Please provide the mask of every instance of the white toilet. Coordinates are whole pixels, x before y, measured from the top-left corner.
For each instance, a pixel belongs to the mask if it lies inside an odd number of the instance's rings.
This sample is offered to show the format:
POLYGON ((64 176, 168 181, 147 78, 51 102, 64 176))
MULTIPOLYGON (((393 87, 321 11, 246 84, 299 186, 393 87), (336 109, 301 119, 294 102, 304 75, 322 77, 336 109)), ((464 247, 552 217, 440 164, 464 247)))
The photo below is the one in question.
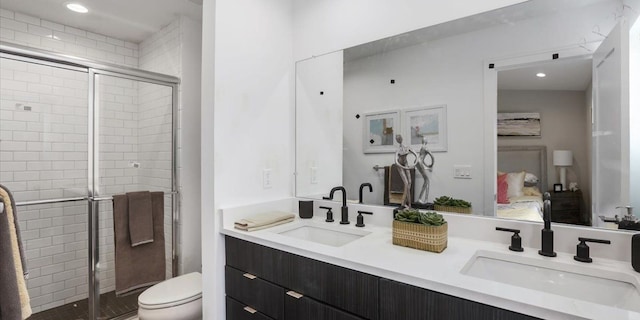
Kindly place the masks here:
POLYGON ((200 273, 195 272, 180 276, 164 281, 153 286, 144 291, 138 298, 138 318, 141 320, 202 320, 202 277, 200 273))

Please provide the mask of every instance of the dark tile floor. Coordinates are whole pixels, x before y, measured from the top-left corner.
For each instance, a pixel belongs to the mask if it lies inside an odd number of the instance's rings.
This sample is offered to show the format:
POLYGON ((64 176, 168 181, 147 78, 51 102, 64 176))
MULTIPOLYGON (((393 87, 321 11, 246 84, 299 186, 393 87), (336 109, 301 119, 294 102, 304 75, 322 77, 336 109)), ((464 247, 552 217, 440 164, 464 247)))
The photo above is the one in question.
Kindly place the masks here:
MULTIPOLYGON (((99 319, 111 319, 136 310, 138 306, 137 301, 139 293, 123 297, 116 297, 114 291, 105 293, 100 296, 100 315, 99 319)), ((71 303, 62 306, 36 313, 29 317, 29 320, 88 320, 88 298, 71 303)))

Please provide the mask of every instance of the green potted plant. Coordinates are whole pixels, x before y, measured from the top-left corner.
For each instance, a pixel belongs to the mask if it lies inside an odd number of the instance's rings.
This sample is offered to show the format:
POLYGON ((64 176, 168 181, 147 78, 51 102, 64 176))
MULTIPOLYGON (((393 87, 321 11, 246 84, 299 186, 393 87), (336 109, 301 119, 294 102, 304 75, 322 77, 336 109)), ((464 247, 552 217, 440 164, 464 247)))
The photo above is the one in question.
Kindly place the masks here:
POLYGON ((393 225, 393 244, 428 251, 439 253, 443 251, 447 247, 448 231, 448 225, 443 216, 435 212, 421 212, 416 209, 404 209, 397 212, 394 218, 393 225))
POLYGON ((468 214, 472 213, 472 207, 471 203, 461 199, 457 199, 447 196, 442 196, 435 199, 434 204, 434 210, 439 211, 462 213, 468 214))

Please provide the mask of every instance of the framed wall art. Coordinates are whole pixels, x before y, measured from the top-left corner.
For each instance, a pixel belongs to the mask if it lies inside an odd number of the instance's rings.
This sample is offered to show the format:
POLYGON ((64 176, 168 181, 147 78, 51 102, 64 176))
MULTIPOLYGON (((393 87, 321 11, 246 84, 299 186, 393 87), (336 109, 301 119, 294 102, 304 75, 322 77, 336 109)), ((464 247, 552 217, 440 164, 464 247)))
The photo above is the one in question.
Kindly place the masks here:
POLYGON ((365 153, 390 153, 396 151, 398 144, 395 140, 395 135, 399 133, 400 121, 400 111, 388 111, 368 113, 364 115, 363 151, 365 153))
POLYGON ((403 132, 404 144, 410 146, 415 150, 419 150, 422 144, 423 138, 426 138, 427 144, 427 149, 432 152, 446 152, 448 148, 447 141, 447 126, 446 105, 432 106, 405 110, 402 112, 403 126, 403 132))
POLYGON ((541 137, 541 128, 540 113, 498 113, 497 118, 497 128, 498 136, 511 136, 534 137, 541 137))

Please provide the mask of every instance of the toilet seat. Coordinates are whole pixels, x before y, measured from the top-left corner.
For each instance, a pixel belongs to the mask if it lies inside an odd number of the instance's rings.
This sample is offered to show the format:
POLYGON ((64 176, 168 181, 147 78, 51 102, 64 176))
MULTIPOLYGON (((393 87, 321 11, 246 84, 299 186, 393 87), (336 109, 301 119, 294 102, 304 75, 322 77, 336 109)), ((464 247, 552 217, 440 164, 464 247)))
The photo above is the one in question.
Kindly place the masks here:
POLYGON ((194 272, 170 279, 157 284, 144 291, 138 298, 139 307, 145 309, 149 310, 170 308, 189 303, 196 300, 201 299, 202 293, 202 281, 200 273, 194 272))

